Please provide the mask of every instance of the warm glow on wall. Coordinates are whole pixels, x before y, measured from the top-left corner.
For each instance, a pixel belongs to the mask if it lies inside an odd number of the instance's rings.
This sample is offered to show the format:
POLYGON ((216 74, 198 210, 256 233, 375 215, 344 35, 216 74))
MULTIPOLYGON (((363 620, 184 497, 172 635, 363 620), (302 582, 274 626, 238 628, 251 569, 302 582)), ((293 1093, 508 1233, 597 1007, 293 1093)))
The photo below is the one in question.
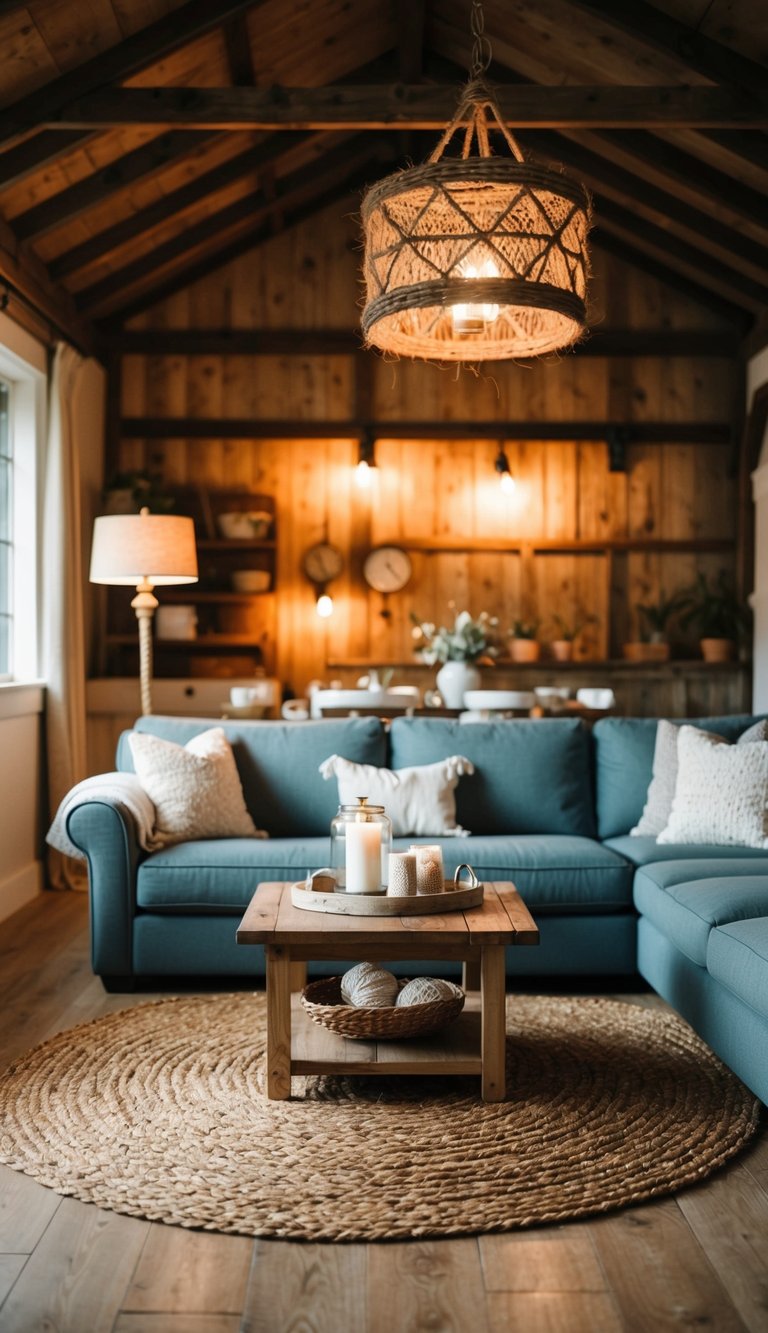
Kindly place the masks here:
POLYGON ((497 455, 494 464, 494 468, 499 478, 501 489, 504 495, 510 496, 514 493, 516 486, 516 482, 511 470, 508 457, 502 443, 500 443, 497 455))

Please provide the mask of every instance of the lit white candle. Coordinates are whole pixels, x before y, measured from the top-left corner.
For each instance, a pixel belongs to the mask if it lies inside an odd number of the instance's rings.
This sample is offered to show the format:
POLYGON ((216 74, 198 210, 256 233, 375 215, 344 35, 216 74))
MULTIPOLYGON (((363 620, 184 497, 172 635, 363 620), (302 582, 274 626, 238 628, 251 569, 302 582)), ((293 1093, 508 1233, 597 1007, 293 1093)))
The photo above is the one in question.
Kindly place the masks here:
POLYGON ((346 893, 372 893, 378 891, 381 885, 381 827, 379 823, 363 819, 357 819, 348 825, 346 832, 346 893))

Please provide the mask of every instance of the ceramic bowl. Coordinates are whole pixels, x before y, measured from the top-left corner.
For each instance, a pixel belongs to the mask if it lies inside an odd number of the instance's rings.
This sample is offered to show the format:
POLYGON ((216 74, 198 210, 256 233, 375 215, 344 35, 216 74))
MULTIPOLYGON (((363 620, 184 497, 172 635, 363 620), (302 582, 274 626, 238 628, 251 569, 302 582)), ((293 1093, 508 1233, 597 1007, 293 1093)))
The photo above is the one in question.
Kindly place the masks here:
POLYGON ((229 540, 262 540, 267 537, 273 516, 267 511, 235 511, 222 513, 217 516, 217 522, 221 536, 229 540))
POLYGON ((233 590, 244 593, 259 593, 267 591, 270 585, 271 577, 269 571, 258 569, 246 569, 232 572, 230 576, 233 590))

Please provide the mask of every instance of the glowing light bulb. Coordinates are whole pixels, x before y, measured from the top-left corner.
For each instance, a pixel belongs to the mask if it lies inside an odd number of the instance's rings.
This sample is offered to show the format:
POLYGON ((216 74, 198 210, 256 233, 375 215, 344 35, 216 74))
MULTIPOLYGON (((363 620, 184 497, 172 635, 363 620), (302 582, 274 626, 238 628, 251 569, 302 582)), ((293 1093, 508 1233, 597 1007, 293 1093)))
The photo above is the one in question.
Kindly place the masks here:
POLYGON ((330 595, 323 593, 317 598, 316 609, 317 615, 322 618, 328 618, 333 614, 334 608, 333 600, 330 595))
POLYGON ((516 481, 510 472, 503 472, 500 477, 500 485, 503 493, 508 496, 514 493, 516 486, 516 481))
MULTIPOLYGON (((460 336, 483 332, 487 326, 495 321, 499 313, 499 305, 491 303, 460 303, 451 307, 454 333, 460 336)), ((489 260, 479 267, 471 264, 460 266, 459 276, 466 279, 489 278, 497 278, 501 276, 493 260, 489 260)))
POLYGON ((370 465, 366 459, 361 459, 356 466, 355 471, 355 481, 357 486, 361 489, 366 489, 370 488, 372 479, 372 470, 370 465))

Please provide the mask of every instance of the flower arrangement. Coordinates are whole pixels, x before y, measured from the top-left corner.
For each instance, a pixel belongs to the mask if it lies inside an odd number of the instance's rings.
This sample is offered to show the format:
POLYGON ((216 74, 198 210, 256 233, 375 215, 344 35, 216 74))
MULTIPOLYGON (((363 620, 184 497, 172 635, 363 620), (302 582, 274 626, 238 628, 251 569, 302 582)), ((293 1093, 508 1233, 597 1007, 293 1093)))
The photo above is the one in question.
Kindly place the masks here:
POLYGON ((475 663, 484 657, 492 661, 498 652, 494 639, 499 620, 485 612, 474 618, 467 610, 456 613, 453 626, 437 626, 428 622, 422 622, 412 612, 411 617, 414 624, 413 637, 416 642, 415 651, 422 661, 429 665, 454 661, 475 663))

